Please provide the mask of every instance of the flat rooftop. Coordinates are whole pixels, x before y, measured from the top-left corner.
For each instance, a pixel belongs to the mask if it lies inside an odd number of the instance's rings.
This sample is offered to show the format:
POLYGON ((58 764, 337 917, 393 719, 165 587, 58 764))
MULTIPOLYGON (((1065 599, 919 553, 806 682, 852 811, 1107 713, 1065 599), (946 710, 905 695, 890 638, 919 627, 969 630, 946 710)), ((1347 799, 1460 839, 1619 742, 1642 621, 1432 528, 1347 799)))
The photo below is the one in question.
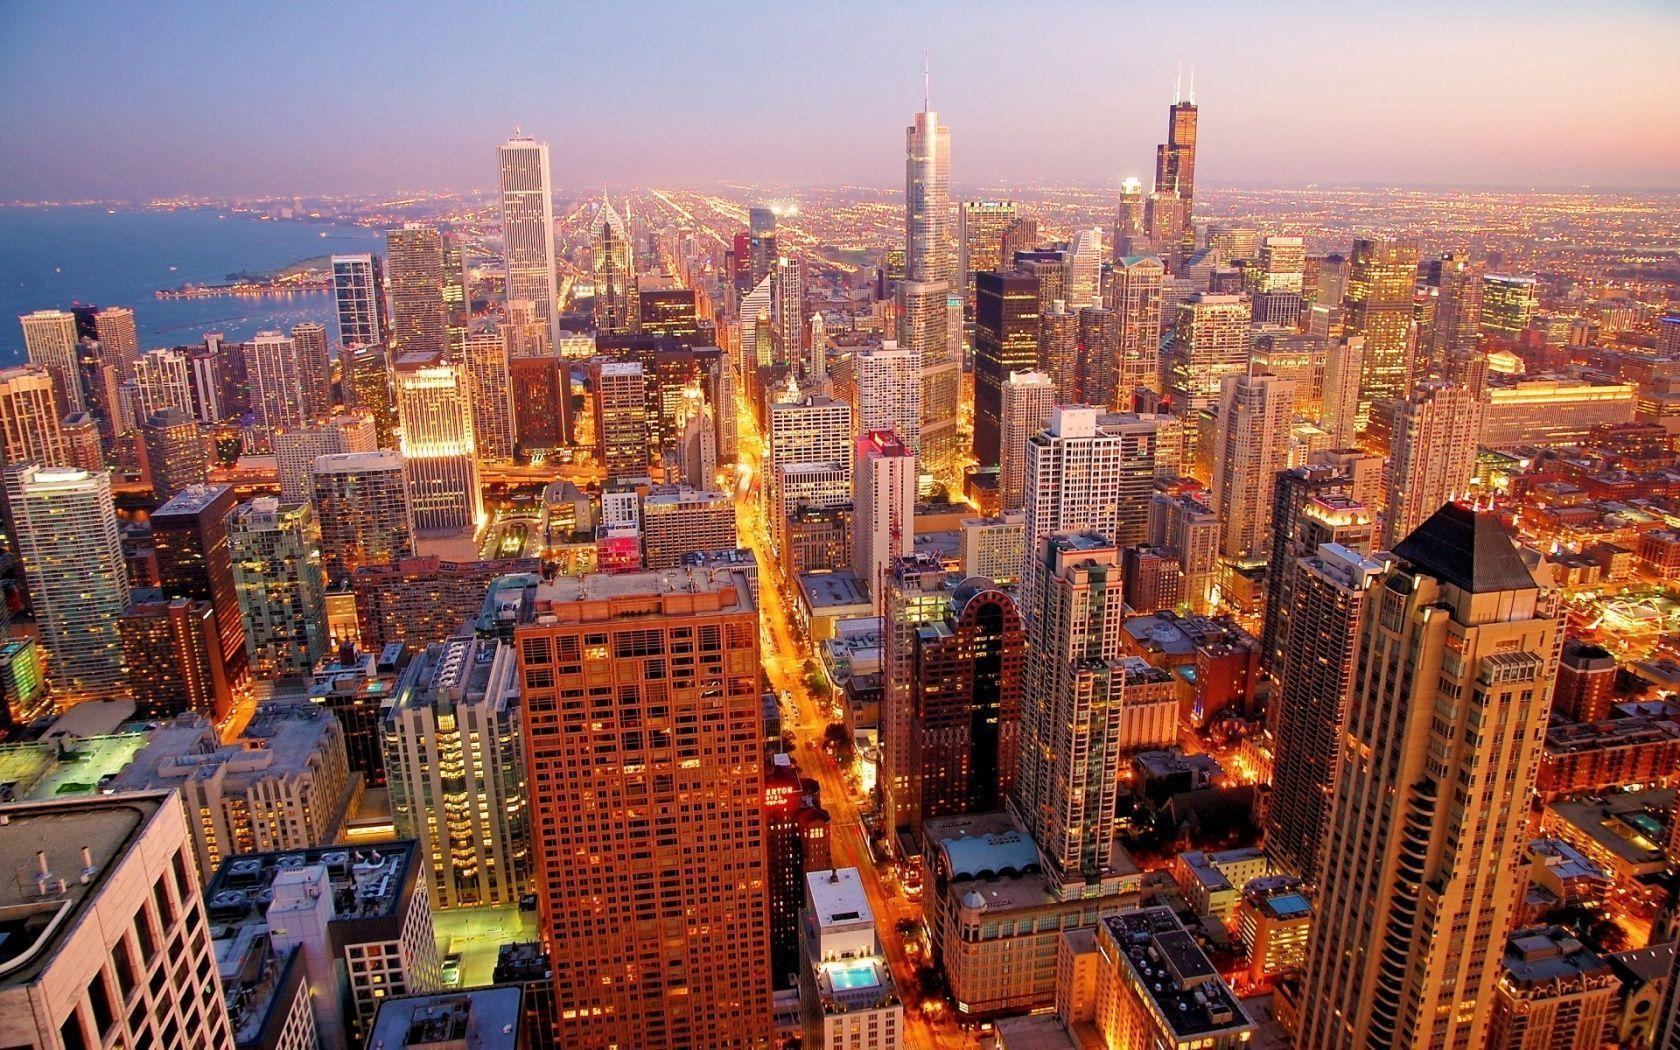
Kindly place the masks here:
POLYGON ((1535 984, 1559 979, 1609 973, 1610 968, 1604 958, 1560 927, 1548 926, 1515 931, 1510 935, 1501 965, 1512 980, 1520 984, 1535 984))
POLYGON ((593 573, 575 577, 561 576, 539 582, 534 590, 533 613, 539 617, 550 606, 618 598, 655 597, 736 592, 735 608, 747 610, 754 608, 749 580, 743 571, 730 567, 701 567, 685 566, 661 570, 618 574, 593 573))
POLYGON ((205 897, 212 924, 227 924, 249 921, 266 922, 267 901, 263 899, 281 874, 316 865, 325 867, 334 898, 335 919, 393 918, 398 912, 404 887, 410 883, 410 871, 418 861, 417 844, 413 839, 361 847, 334 845, 300 850, 238 855, 223 862, 206 888, 205 897))
POLYGON ((856 573, 849 569, 835 572, 817 573, 803 573, 798 576, 797 583, 809 606, 814 611, 870 604, 870 600, 861 580, 856 573))
POLYGON ((137 731, 115 735, 69 738, 54 742, 36 741, 0 745, 0 802, 33 800, 42 801, 58 797, 88 795, 104 787, 108 778, 113 778, 148 744, 149 734, 137 731))
POLYGON ((806 874, 807 891, 819 928, 859 924, 873 924, 873 914, 857 868, 840 868, 829 871, 814 871, 806 874))
POLYGON ((1133 974, 1128 983, 1135 993, 1153 999, 1157 1016, 1169 1025, 1175 1038, 1199 1038, 1218 1033, 1239 1031, 1255 1027, 1229 987, 1169 907, 1151 907, 1108 916, 1102 920, 1133 974))
POLYGON ((471 1047, 475 1050, 513 1050, 520 1045, 520 1030, 522 1023, 522 990, 515 986, 503 986, 460 992, 389 999, 380 1004, 365 1045, 390 1050, 427 1047, 471 1047))

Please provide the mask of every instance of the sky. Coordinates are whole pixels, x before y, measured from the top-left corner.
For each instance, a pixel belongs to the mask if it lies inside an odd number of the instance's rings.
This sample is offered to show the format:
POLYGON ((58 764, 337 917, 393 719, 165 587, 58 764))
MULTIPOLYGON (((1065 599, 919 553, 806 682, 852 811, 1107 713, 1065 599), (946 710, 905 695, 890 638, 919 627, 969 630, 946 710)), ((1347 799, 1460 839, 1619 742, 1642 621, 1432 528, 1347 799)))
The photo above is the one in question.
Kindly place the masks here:
POLYGON ((953 181, 959 188, 1044 183, 1102 185, 1149 174, 1181 62, 1200 106, 1199 184, 1381 183, 1386 185, 1680 188, 1680 2, 1508 0, 1203 3, 876 2, 698 3, 211 3, 0 0, 0 200, 358 193, 489 188, 495 146, 517 126, 550 143, 557 189, 636 184, 699 186, 725 181, 901 185, 905 126, 922 101, 922 51, 930 52, 933 106, 951 128, 953 181))

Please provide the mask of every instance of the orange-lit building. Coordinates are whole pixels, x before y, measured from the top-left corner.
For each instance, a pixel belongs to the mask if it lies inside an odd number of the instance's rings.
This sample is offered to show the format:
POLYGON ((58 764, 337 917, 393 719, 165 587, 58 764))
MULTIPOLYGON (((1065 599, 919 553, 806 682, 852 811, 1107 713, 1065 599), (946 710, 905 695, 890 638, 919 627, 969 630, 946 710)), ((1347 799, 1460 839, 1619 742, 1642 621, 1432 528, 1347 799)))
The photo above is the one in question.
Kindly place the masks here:
POLYGON ((666 1049, 703 1045, 755 1046, 768 1040, 771 1024, 764 774, 757 614, 747 573, 729 568, 560 577, 538 585, 515 633, 523 698, 541 936, 554 960, 558 1044, 666 1049))

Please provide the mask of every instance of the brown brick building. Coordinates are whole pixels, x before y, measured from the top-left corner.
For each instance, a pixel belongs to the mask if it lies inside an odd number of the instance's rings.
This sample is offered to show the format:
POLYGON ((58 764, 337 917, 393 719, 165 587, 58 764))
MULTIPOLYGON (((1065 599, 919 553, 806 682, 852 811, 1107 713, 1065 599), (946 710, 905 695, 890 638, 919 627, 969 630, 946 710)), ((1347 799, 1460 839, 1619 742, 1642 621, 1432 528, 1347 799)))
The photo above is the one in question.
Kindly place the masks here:
POLYGON ((479 613, 491 581, 504 574, 536 572, 539 563, 534 559, 507 559, 472 562, 444 561, 435 557, 414 557, 387 564, 356 568, 351 578, 363 648, 376 651, 399 641, 418 648, 440 642, 479 613))

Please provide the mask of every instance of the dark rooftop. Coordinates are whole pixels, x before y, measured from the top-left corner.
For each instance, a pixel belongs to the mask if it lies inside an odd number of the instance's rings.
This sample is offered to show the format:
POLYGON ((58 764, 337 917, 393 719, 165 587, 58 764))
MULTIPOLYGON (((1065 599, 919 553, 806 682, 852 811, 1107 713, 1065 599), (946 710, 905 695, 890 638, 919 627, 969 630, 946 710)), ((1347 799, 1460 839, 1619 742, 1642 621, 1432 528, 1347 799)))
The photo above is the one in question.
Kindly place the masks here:
POLYGON ((1495 516, 1450 503, 1444 505, 1414 531, 1396 544, 1393 553, 1415 569, 1471 593, 1535 589, 1537 585, 1510 536, 1495 516))
POLYGON ((1253 1024, 1234 994, 1169 907, 1151 907, 1106 916, 1102 921, 1132 970, 1128 983, 1136 993, 1153 999, 1158 1016, 1166 1021, 1177 1039, 1194 1038, 1217 1032, 1252 1030, 1253 1024))

